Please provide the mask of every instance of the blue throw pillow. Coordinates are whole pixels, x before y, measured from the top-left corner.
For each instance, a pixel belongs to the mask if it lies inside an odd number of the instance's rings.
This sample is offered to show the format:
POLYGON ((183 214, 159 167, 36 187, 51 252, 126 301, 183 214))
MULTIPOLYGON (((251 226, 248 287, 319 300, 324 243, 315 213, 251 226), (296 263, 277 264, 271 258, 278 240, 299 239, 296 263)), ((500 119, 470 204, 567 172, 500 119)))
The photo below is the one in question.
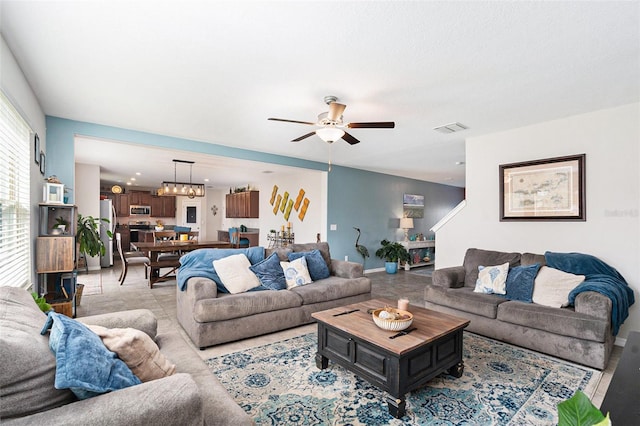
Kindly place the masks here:
POLYGON ((272 290, 282 290, 287 288, 283 269, 281 267, 279 258, 275 252, 262 261, 251 266, 248 268, 253 272, 254 272, 261 282, 262 286, 272 290))
POLYGON ((142 383, 119 357, 115 353, 108 350, 99 336, 90 330, 83 324, 68 317, 51 311, 41 332, 43 336, 50 327, 49 346, 56 358, 56 370, 54 388, 59 389, 70 389, 80 400, 142 383))
POLYGON ((309 252, 293 252, 288 254, 289 261, 295 260, 301 257, 305 257, 309 273, 312 280, 315 281, 327 278, 330 276, 330 271, 328 266, 319 250, 315 249, 309 252))
POLYGON ((509 270, 506 283, 506 294, 504 295, 507 299, 531 303, 533 302, 532 297, 535 279, 540 268, 540 264, 536 263, 531 265, 514 267, 509 270))
POLYGON ((189 232, 191 231, 191 227, 178 226, 174 226, 173 230, 177 233, 180 232, 180 233, 185 232, 189 232))

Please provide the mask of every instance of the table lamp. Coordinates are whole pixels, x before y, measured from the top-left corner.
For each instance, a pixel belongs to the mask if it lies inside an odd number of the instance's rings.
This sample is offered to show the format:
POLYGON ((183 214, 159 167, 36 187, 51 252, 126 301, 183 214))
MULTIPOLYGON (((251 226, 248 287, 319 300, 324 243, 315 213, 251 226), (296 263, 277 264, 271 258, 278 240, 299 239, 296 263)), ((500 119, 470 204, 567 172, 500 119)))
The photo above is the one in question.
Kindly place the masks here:
POLYGON ((404 229, 404 241, 409 241, 408 234, 408 230, 413 228, 414 227, 413 218, 404 217, 400 219, 400 228, 404 229))

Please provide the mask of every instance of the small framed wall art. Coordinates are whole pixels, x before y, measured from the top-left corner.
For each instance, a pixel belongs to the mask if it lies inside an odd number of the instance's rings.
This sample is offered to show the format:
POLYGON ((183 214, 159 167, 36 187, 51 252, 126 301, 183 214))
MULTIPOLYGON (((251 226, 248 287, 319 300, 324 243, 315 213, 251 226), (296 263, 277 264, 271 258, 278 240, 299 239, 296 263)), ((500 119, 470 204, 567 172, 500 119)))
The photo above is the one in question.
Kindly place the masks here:
POLYGON ((44 175, 45 173, 46 168, 45 165, 45 161, 46 157, 44 152, 42 151, 40 151, 39 156, 39 169, 41 174, 44 175))
POLYGON ((39 164, 40 154, 40 141, 39 137, 37 133, 34 133, 34 160, 36 164, 39 164))
POLYGON ((500 221, 586 221, 585 180, 585 154, 499 165, 500 196, 500 221))

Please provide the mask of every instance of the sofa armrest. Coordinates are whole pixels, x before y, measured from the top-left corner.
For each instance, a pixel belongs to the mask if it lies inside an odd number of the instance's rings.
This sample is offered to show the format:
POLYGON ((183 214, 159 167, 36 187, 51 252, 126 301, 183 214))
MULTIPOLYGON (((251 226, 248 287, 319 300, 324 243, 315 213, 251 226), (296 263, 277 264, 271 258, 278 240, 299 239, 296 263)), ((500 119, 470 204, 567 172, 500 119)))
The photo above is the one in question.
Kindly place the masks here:
POLYGON ((137 309, 113 313, 103 314, 76 318, 80 322, 89 325, 97 325, 109 328, 134 328, 144 332, 154 340, 157 332, 157 320, 154 314, 149 309, 137 309))
POLYGON ((432 280, 433 284, 444 287, 455 288, 459 288, 464 286, 465 276, 465 270, 463 266, 457 266, 455 267, 451 267, 434 270, 432 276, 432 280))
POLYGON ((363 265, 359 263, 335 259, 331 259, 331 275, 343 278, 356 278, 363 277, 363 265))
POLYGON ((608 297, 600 293, 592 291, 587 291, 578 294, 574 302, 575 312, 585 314, 605 320, 609 323, 611 322, 612 302, 608 297))
POLYGON ((190 375, 183 373, 152 381, 65 405, 54 409, 15 419, 3 419, 3 425, 66 424, 88 425, 92 424, 142 426, 153 424, 161 425, 187 425, 204 424, 202 401, 196 384, 190 375))

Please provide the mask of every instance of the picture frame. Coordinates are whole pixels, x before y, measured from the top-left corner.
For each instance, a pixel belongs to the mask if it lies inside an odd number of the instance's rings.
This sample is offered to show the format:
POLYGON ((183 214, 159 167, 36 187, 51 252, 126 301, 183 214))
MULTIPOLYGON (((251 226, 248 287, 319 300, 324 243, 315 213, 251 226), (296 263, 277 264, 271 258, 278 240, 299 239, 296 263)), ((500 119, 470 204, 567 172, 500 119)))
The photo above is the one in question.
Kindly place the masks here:
POLYGON ((36 164, 39 164, 40 154, 40 141, 39 137, 37 133, 35 133, 34 136, 34 160, 36 164))
POLYGON ((403 196, 403 216, 410 218, 424 218, 424 195, 408 194, 404 193, 403 196))
POLYGON ((500 221, 586 221, 586 187, 585 170, 586 154, 575 155, 499 165, 500 212, 500 221))
POLYGON ((42 151, 40 151, 39 158, 39 167, 41 175, 44 175, 45 173, 46 168, 45 165, 45 161, 46 157, 44 152, 42 151))

